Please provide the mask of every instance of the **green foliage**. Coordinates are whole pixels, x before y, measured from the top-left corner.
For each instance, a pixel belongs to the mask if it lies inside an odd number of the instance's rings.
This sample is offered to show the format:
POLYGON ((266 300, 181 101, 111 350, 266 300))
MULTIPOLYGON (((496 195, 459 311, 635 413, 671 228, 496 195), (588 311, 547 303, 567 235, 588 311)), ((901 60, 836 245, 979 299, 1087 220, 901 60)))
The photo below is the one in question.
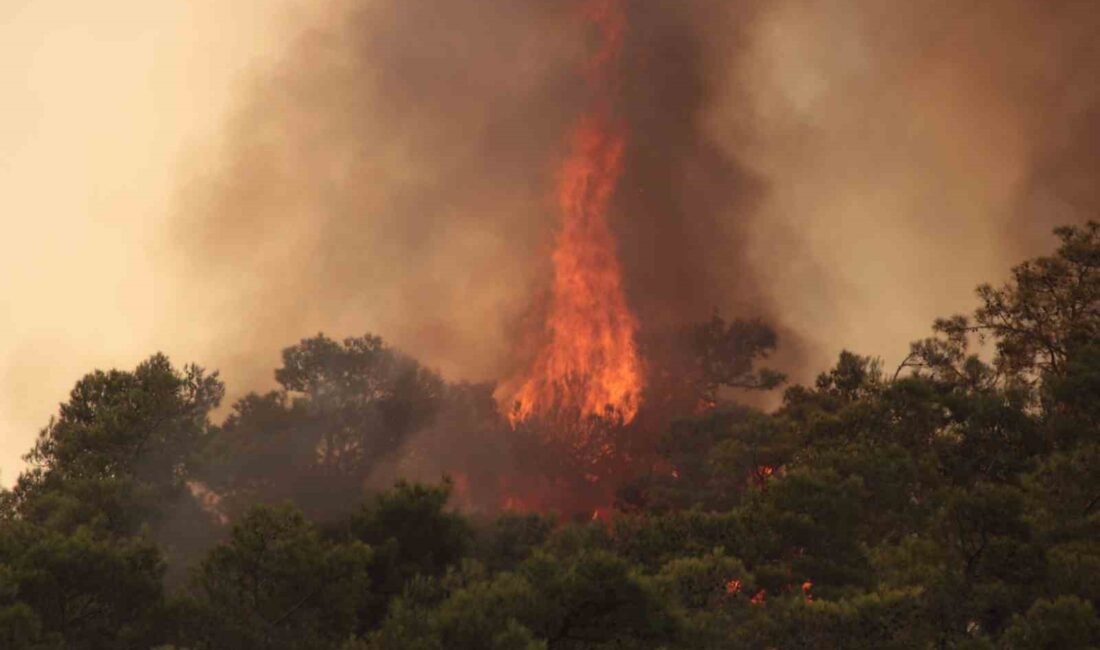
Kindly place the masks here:
POLYGON ((215 374, 210 376, 194 365, 177 372, 165 356, 157 354, 132 371, 94 372, 77 383, 67 403, 61 405, 59 416, 45 428, 27 458, 31 469, 19 477, 12 504, 20 517, 68 531, 87 524, 107 533, 133 534, 145 523, 156 523, 165 503, 175 502, 184 494, 203 446, 211 434, 207 414, 219 404, 225 389, 215 374))
POLYGON ((312 411, 324 414, 329 420, 321 441, 321 452, 326 463, 335 463, 350 472, 394 449, 404 436, 431 421, 438 406, 444 386, 441 378, 412 359, 387 347, 379 337, 370 335, 345 339, 342 344, 320 335, 283 351, 284 366, 275 372, 276 379, 288 393, 305 396, 312 411))
POLYGON ((719 388, 724 387, 758 389, 770 389, 779 385, 785 380, 785 376, 773 370, 754 368, 755 360, 767 357, 777 347, 777 337, 774 330, 758 320, 726 322, 716 314, 712 319, 696 327, 693 332, 693 347, 701 373, 701 392, 703 399, 713 403, 717 403, 719 388))
POLYGON ((75 648, 126 648, 139 645, 151 637, 149 625, 161 602, 163 565, 155 545, 142 540, 102 541, 85 527, 71 534, 64 534, 21 522, 9 522, 0 527, 0 638, 7 640, 4 647, 23 648, 54 647, 75 648))
POLYGON ((262 395, 249 394, 236 403, 209 455, 204 481, 227 496, 227 508, 239 513, 256 503, 277 503, 290 499, 314 517, 328 518, 348 513, 348 501, 323 497, 327 494, 353 494, 352 506, 360 500, 364 481, 379 460, 394 453, 408 437, 434 421, 446 394, 443 379, 410 358, 384 344, 378 336, 366 335, 337 342, 321 334, 283 350, 283 366, 274 373, 282 389, 262 395))
POLYGON ((59 417, 46 428, 28 458, 39 471, 55 479, 130 476, 157 482, 178 482, 193 461, 195 448, 206 432, 206 416, 219 402, 225 390, 215 376, 206 376, 201 368, 190 366, 182 373, 176 371, 164 355, 155 355, 132 371, 95 372, 82 379, 73 390, 69 402, 61 406, 59 417))
MULTIPOLYGON (((178 371, 160 354, 131 371, 94 372, 81 380, 28 457, 31 463, 13 490, 0 493, 0 647, 20 649, 103 648, 269 648, 569 650, 609 648, 1094 648, 1100 642, 1100 312, 1097 277, 1100 225, 1060 229, 1057 254, 1022 264, 1004 288, 981 287, 977 314, 940 319, 891 376, 875 360, 846 351, 813 385, 787 388, 780 409, 767 413, 727 401, 732 389, 774 387, 779 376, 755 368, 776 346, 775 334, 760 322, 712 320, 688 331, 678 352, 652 349, 654 402, 679 418, 639 415, 638 438, 616 448, 622 459, 646 461, 619 489, 611 522, 516 514, 468 519, 449 501, 456 486, 398 482, 391 490, 367 495, 364 486, 382 458, 429 473, 451 461, 462 469, 458 503, 472 509, 499 504, 502 467, 540 473, 531 483, 560 491, 604 490, 606 464, 593 465, 503 427, 489 385, 449 384, 373 336, 334 341, 320 335, 285 350, 277 391, 241 398, 220 428, 207 421, 224 392, 219 381, 193 366, 178 371)), ((632 430, 618 421, 616 436, 632 430)))
POLYGON ((449 482, 436 488, 401 481, 391 490, 376 496, 372 502, 366 505, 351 519, 350 527, 354 536, 386 553, 391 567, 404 579, 417 574, 437 575, 469 553, 472 533, 469 525, 462 516, 446 509, 451 490, 449 482))
POLYGON ((1023 616, 1017 615, 1001 641, 1004 647, 1022 650, 1083 650, 1096 647, 1100 642, 1100 622, 1091 603, 1069 596, 1062 596, 1054 600, 1039 600, 1023 616))
POLYGON ((640 444, 647 451, 667 426, 679 417, 717 406, 728 407, 734 404, 732 397, 755 391, 769 390, 783 383, 786 377, 775 370, 761 366, 776 349, 778 338, 773 328, 758 320, 725 320, 716 313, 710 320, 666 330, 644 330, 641 343, 647 362, 647 395, 638 419, 645 427, 634 426, 629 435, 616 442, 630 453, 640 444))
POLYGON ((535 514, 525 514, 505 513, 494 520, 491 527, 482 533, 477 546, 484 563, 491 568, 501 570, 509 570, 513 569, 549 538, 555 525, 554 517, 535 514))
POLYGON ((1096 311, 1100 300, 1100 223, 1090 222, 1083 227, 1063 227, 1055 230, 1062 243, 1056 255, 1028 261, 1013 269, 1013 281, 999 290, 987 285, 979 287, 978 294, 983 303, 974 316, 976 324, 996 338, 998 351, 997 365, 1009 372, 1018 373, 1038 372, 1060 374, 1065 368, 1069 357, 1077 346, 1100 340, 1100 314, 1096 311))
POLYGON ((787 600, 777 605, 773 625, 765 628, 769 635, 759 640, 763 643, 771 643, 783 648, 819 648, 842 647, 857 650, 899 650, 931 646, 932 636, 920 605, 919 594, 915 591, 878 591, 836 601, 807 601, 797 598, 787 600))
POLYGON ((541 638, 547 639, 551 648, 647 647, 673 639, 679 623, 668 605, 649 582, 632 571, 629 564, 619 557, 603 551, 591 551, 567 560, 549 555, 536 555, 521 568, 521 572, 538 591, 540 603, 530 627, 541 638))
POLYGON ((212 550, 195 572, 191 597, 181 605, 194 622, 181 632, 188 645, 203 648, 327 648, 359 630, 359 616, 371 597, 370 572, 375 558, 369 546, 353 541, 337 544, 323 540, 313 525, 291 506, 261 507, 251 510, 233 529, 228 542, 212 550))
POLYGON ((372 639, 371 648, 459 648, 463 649, 496 648, 502 650, 547 648, 551 649, 649 647, 675 638, 679 622, 669 603, 661 597, 650 581, 634 573, 626 562, 605 552, 592 551, 568 559, 540 553, 527 560, 514 572, 503 572, 490 579, 478 578, 461 585, 445 579, 438 586, 413 584, 393 606, 385 622, 372 639))
POLYGON ((612 524, 610 546, 616 553, 632 562, 654 570, 678 557, 703 555, 720 548, 739 555, 744 555, 748 534, 745 528, 745 518, 738 512, 719 513, 690 510, 672 512, 665 514, 642 514, 618 517, 612 524))
POLYGON ((1035 509, 1032 516, 1043 526, 1047 534, 1057 538, 1083 536, 1100 534, 1100 441, 1092 440, 1068 451, 1054 453, 1045 458, 1034 471, 1024 477, 1024 485, 1035 509))

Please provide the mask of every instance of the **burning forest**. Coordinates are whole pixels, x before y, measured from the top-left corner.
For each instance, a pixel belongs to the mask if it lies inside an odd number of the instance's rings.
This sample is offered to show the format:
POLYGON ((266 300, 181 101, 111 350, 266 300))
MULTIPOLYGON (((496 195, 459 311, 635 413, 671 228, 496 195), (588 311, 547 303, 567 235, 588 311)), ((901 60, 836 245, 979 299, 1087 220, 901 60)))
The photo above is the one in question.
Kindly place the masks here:
POLYGON ((533 417, 581 420, 592 417, 620 419, 626 424, 635 418, 645 382, 637 342, 637 321, 626 300, 616 242, 607 221, 609 207, 621 174, 624 140, 623 127, 614 116, 613 98, 615 69, 626 24, 620 2, 599 2, 586 7, 586 17, 599 32, 601 44, 587 66, 594 106, 580 118, 570 135, 569 156, 560 166, 557 193, 561 222, 553 254, 553 280, 545 319, 545 339, 528 373, 521 378, 514 395, 505 394, 503 401, 513 425, 533 417))
MULTIPOLYGON (((144 277, 144 311, 156 312, 158 353, 83 375, 39 431, 0 500, 0 647, 16 649, 594 650, 616 648, 1100 648, 1100 194, 1096 190, 1100 13, 1087 2, 1007 0, 961 8, 931 2, 632 0, 325 0, 293 14, 292 36, 241 85, 214 152, 200 151, 184 172, 148 273, 126 261, 126 275, 144 277)), ((33 396, 48 354, 35 348, 36 372, 17 364, 0 378, 0 398, 33 396)), ((112 310, 126 303, 86 264, 66 276, 112 310)), ((137 311, 116 329, 136 346, 137 311)), ((79 300, 62 321, 84 324, 79 300)))
POLYGON ((596 33, 598 45, 583 69, 589 85, 590 106, 570 132, 568 156, 558 171, 557 197, 561 220, 552 256, 553 278, 542 333, 533 337, 540 345, 530 369, 516 381, 518 388, 513 392, 503 385, 500 400, 513 427, 538 428, 552 442, 562 446, 581 463, 592 466, 585 476, 600 481, 596 468, 617 453, 614 434, 635 420, 644 390, 644 371, 637 340, 638 324, 626 298, 616 241, 608 223, 608 212, 621 175, 626 134, 614 110, 618 63, 627 22, 621 1, 590 2, 584 6, 583 18, 596 33))

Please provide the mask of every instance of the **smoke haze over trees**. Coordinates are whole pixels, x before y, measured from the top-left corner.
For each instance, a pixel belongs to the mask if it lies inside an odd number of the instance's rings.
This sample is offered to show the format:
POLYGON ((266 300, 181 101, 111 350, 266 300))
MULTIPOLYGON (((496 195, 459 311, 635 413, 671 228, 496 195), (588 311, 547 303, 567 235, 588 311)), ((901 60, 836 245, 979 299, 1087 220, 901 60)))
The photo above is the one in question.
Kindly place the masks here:
POLYGON ((1059 251, 1018 265, 1005 286, 981 285, 974 315, 939 319, 895 371, 848 350, 810 386, 791 385, 771 413, 731 401, 729 387, 774 388, 783 378, 761 365, 777 341, 763 322, 710 319, 666 342, 684 354, 650 389, 666 393, 631 425, 602 422, 614 453, 594 465, 583 452, 530 432, 537 422, 509 428, 486 385, 453 384, 371 335, 338 342, 319 334, 284 350, 276 392, 246 394, 223 420, 212 416, 226 389, 217 374, 154 355, 132 371, 95 371, 80 380, 27 457, 30 467, 0 499, 0 640, 6 648, 666 648, 771 647, 962 648, 1091 648, 1100 643, 1100 510, 1100 381, 1100 223, 1058 229, 1059 251), (437 471, 436 485, 380 481, 380 466, 393 478, 437 471))
MULTIPOLYGON (((11 24, 13 82, 41 81, 10 114, 12 164, 0 178, 5 214, 17 215, 0 248, 7 312, 0 352, 3 480, 10 485, 22 465, 15 460, 72 376, 88 365, 133 365, 151 348, 220 368, 233 397, 275 387, 268 369, 286 343, 320 330, 341 338, 372 330, 451 379, 497 380, 515 365, 513 333, 546 283, 553 213, 548 196, 565 129, 585 93, 574 72, 588 45, 564 3, 542 0, 410 4, 388 0, 330 0, 286 12, 281 0, 243 0, 231 4, 196 0, 183 15, 160 16, 145 3, 112 5, 111 11, 30 11, 11 24), (20 117, 37 106, 81 107, 81 121, 62 110, 20 117), (69 326, 65 306, 80 305, 88 330, 69 326), (122 81, 151 81, 146 94, 132 99, 122 81), (95 185, 70 177, 74 166, 94 168, 95 185), (167 38, 164 25, 184 25, 185 43, 167 38), (65 30, 73 22, 87 27, 87 38, 65 30), (96 137, 74 137, 78 123, 96 137), (183 128, 181 114, 204 128, 183 128), (110 300, 91 298, 107 286, 110 300)), ((1049 245, 1049 228, 1096 214, 1097 15, 1088 2, 1008 0, 965 6, 947 2, 752 0, 729 3, 660 0, 630 3, 621 101, 633 135, 613 217, 631 304, 654 334, 719 313, 738 318, 765 317, 786 341, 774 363, 792 377, 805 382, 843 346, 889 358, 933 316, 967 308, 970 287, 1049 245)))
MULTIPOLYGON (((582 4, 557 0, 325 0, 298 6, 237 85, 208 94, 150 48, 107 48, 118 25, 149 20, 158 41, 166 14, 103 8, 108 30, 83 14, 30 1, 11 19, 30 33, 23 45, 0 20, 0 81, 9 64, 30 93, 0 134, 11 163, 0 168, 0 212, 14 216, 0 244, 0 429, 0 648, 574 649, 601 648, 1100 648, 1100 184, 1100 14, 1090 1, 588 0, 582 4), (585 106, 604 103, 625 145, 609 179, 603 246, 578 249, 613 271, 615 317, 576 304, 606 326, 574 347, 596 362, 629 324, 629 409, 557 398, 589 379, 547 355, 558 372, 541 408, 522 418, 506 387, 533 366, 550 321, 560 209, 554 194, 585 106), (228 98, 203 118, 205 140, 170 167, 183 142, 135 145, 217 94, 228 98), (123 71, 149 83, 195 90, 127 125, 123 71), (593 81, 601 15, 617 53, 615 74, 593 81), (98 149, 56 127, 57 113, 95 133, 98 149), (64 94, 32 93, 45 74, 64 94), (114 185, 98 173, 115 165, 127 170, 114 185), (73 164, 97 168, 74 182, 73 164), (42 117, 29 131, 21 113, 42 117)), ((262 14, 284 0, 242 0, 231 16, 262 14)), ((246 62, 227 54, 224 65, 239 74, 246 62)), ((578 187, 591 176, 581 155, 578 187)))
MULTIPOLYGON (((1084 3, 1007 0, 967 8, 946 3, 754 1, 723 3, 688 1, 629 2, 618 103, 629 132, 624 173, 612 212, 629 299, 646 334, 703 320, 716 310, 743 318, 764 317, 784 336, 781 368, 804 381, 840 347, 861 343, 884 355, 920 332, 915 324, 966 306, 968 288, 1034 251, 1053 225, 1085 220, 1097 206, 1094 114, 1100 104, 1094 34, 1100 20, 1084 3)), ((234 305, 257 318, 207 318, 226 352, 214 355, 221 369, 251 386, 267 378, 265 359, 305 331, 377 331, 451 377, 498 379, 514 369, 514 333, 546 284, 554 218, 551 192, 555 162, 564 156, 564 135, 587 91, 575 73, 589 46, 569 2, 456 0, 448 3, 328 2, 274 67, 246 91, 208 174, 189 183, 172 232, 197 315, 234 305)))

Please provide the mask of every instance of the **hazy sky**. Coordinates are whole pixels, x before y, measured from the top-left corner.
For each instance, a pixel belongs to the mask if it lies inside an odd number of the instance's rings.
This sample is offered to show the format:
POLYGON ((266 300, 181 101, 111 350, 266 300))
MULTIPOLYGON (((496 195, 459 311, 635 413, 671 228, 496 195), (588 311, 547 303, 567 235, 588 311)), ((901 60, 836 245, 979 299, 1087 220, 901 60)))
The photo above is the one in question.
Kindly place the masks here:
POLYGON ((285 19, 284 0, 107 0, 92 2, 65 0, 5 0, 0 3, 0 279, 0 481, 10 484, 35 436, 80 374, 97 367, 128 366, 160 347, 172 352, 171 327, 155 327, 158 320, 174 317, 163 312, 165 282, 156 273, 159 240, 173 199, 178 165, 210 142, 244 73, 274 49, 285 19))
MULTIPOLYGON (((0 0, 0 484, 13 481, 37 433, 82 374, 95 368, 130 367, 155 351, 224 371, 232 396, 269 380, 280 348, 321 330, 338 337, 374 331, 452 376, 487 378, 503 371, 515 323, 544 270, 551 213, 544 208, 561 127, 575 118, 573 71, 584 42, 555 0, 0 0)), ((617 224, 630 294, 649 321, 687 309, 767 316, 801 346, 782 369, 805 381, 846 347, 896 362, 936 317, 971 308, 976 283, 1003 279, 1013 262, 1051 249, 1050 226, 1097 216, 1100 164, 1100 12, 1090 0, 736 0, 639 0, 629 4, 636 37, 627 47, 626 114, 635 129, 617 224)))

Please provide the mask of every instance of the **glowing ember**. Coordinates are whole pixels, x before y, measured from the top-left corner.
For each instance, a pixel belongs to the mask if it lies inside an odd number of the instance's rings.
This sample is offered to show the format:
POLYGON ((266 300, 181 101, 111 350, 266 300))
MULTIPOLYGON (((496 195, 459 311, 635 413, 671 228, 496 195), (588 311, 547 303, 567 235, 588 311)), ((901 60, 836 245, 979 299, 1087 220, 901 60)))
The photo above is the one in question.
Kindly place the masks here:
POLYGON ((755 483, 757 487, 763 490, 766 490, 768 481, 776 472, 776 468, 768 465, 762 465, 755 468, 749 478, 751 483, 755 483))
POLYGON ((595 107, 581 118, 571 134, 570 153, 560 168, 557 195, 561 224, 552 258, 554 273, 545 327, 547 340, 507 405, 513 425, 532 416, 554 415, 580 419, 595 415, 630 422, 637 413, 643 382, 642 367, 636 344, 637 323, 625 299, 615 241, 605 217, 621 171, 625 137, 622 126, 613 117, 608 96, 609 82, 621 45, 626 20, 620 0, 593 0, 586 5, 585 17, 599 32, 602 45, 588 63, 587 76, 597 99, 595 107))
POLYGON ((614 512, 612 508, 608 507, 596 507, 591 514, 591 521, 599 521, 606 522, 611 521, 614 512))

